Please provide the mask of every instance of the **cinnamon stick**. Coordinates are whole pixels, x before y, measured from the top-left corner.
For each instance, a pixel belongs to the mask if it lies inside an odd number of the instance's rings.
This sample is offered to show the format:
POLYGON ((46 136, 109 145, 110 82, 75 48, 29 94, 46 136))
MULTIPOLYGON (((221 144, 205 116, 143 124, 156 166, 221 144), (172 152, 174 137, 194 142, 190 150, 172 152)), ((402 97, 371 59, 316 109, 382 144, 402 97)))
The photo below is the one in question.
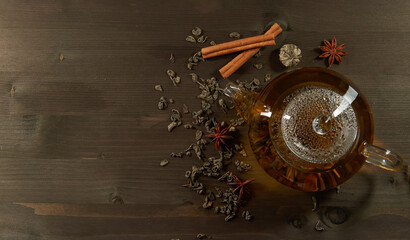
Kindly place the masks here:
POLYGON ((213 46, 205 47, 207 48, 202 48, 201 51, 203 57, 211 53, 220 51, 244 46, 261 42, 269 41, 274 39, 274 35, 272 34, 263 34, 265 35, 260 35, 252 37, 237 40, 219 44, 213 46))
MULTIPOLYGON (((245 63, 260 50, 260 48, 256 48, 254 49, 246 50, 237 56, 223 67, 219 70, 220 73, 223 78, 227 78, 231 75, 245 63)), ((265 35, 272 34, 276 37, 278 35, 282 32, 282 30, 279 25, 276 22, 265 34, 265 35)))
POLYGON ((248 44, 243 46, 235 47, 227 49, 209 53, 209 54, 202 55, 204 59, 218 56, 228 54, 235 52, 247 50, 257 48, 262 48, 260 47, 275 45, 275 40, 268 40, 270 41, 256 42, 258 43, 248 44))

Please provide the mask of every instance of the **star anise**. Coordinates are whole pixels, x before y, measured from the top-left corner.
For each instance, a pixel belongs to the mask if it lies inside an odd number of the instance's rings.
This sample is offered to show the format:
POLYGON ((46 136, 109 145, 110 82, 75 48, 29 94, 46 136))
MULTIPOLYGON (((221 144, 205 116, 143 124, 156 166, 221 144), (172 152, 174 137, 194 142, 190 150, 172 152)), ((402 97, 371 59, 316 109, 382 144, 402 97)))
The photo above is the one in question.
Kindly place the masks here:
POLYGON ((240 200, 242 198, 244 191, 249 194, 250 194, 248 187, 245 185, 251 182, 256 179, 253 178, 243 181, 236 176, 233 175, 235 181, 227 184, 231 185, 235 185, 237 186, 232 192, 234 193, 238 191, 239 189, 238 199, 240 200))
POLYGON ((216 129, 213 130, 214 133, 206 135, 204 136, 211 138, 213 138, 212 142, 215 142, 215 147, 217 151, 220 145, 223 145, 229 152, 230 150, 227 146, 227 144, 224 139, 232 139, 233 137, 229 135, 228 134, 229 127, 227 127, 223 129, 221 129, 219 122, 218 125, 217 124, 216 129))
POLYGON ((333 37, 332 42, 331 44, 329 41, 325 40, 324 41, 325 46, 319 46, 319 47, 323 52, 319 57, 323 58, 328 57, 329 57, 328 61, 329 67, 333 64, 334 60, 336 59, 337 62, 342 63, 341 55, 342 56, 348 54, 344 51, 340 51, 345 47, 345 44, 341 44, 340 46, 337 46, 337 42, 335 37, 333 37))

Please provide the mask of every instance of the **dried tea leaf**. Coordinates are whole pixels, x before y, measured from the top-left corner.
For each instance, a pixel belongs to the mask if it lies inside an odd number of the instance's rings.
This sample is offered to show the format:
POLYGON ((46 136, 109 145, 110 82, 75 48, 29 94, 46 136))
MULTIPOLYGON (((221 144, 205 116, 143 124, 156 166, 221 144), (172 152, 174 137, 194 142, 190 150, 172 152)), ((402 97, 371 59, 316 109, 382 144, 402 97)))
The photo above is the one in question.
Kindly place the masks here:
POLYGON ((251 215, 249 211, 244 211, 242 212, 242 216, 245 220, 249 221, 252 220, 253 216, 251 215))
POLYGON ((207 39, 207 36, 201 35, 203 36, 200 36, 197 40, 198 43, 205 43, 207 39))
POLYGON ((227 108, 227 107, 225 103, 224 98, 223 100, 222 98, 218 100, 218 103, 219 105, 226 114, 227 108))
POLYGON ((208 209, 212 207, 213 203, 212 201, 205 201, 203 205, 204 210, 205 209, 208 209))
POLYGON ((236 32, 231 32, 230 34, 229 32, 229 37, 232 38, 240 38, 241 37, 240 33, 236 32))
POLYGON ((160 99, 158 103, 158 109, 161 110, 166 109, 168 106, 168 102, 163 95, 161 98, 160 96, 160 99))
POLYGON ((169 101, 169 103, 173 104, 175 102, 173 98, 172 100, 171 98, 167 101, 169 101))
POLYGON ((324 231, 325 229, 324 228, 324 224, 319 220, 318 220, 315 226, 315 230, 318 231, 324 231))
POLYGON ((198 82, 199 77, 198 76, 198 75, 194 73, 190 73, 192 80, 194 83, 198 82))
POLYGON ((341 186, 339 184, 336 188, 336 192, 337 194, 340 193, 341 186))
POLYGON ((185 40, 192 43, 196 43, 196 41, 194 37, 192 36, 187 36, 185 40))
POLYGON ((198 233, 196 237, 198 239, 206 239, 207 237, 207 235, 203 233, 198 233))
POLYGON ((217 100, 219 96, 219 92, 217 91, 215 91, 212 96, 214 100, 217 100))
POLYGON ((193 70, 193 67, 197 65, 197 63, 189 62, 187 63, 187 67, 189 70, 193 70))
POLYGON ((160 91, 162 92, 163 90, 162 86, 160 85, 155 85, 155 90, 160 91))
POLYGON ((213 46, 217 44, 216 43, 215 41, 210 41, 210 43, 209 44, 213 46))
POLYGON ((169 59, 171 63, 175 63, 175 57, 173 53, 172 52, 169 59))
POLYGON ((178 122, 180 120, 181 116, 180 112, 176 109, 172 109, 171 111, 170 120, 174 122, 178 122))
POLYGON ((175 121, 171 122, 168 126, 168 131, 171 132, 176 126, 177 128, 177 122, 173 122, 175 121))
POLYGON ((182 113, 186 114, 189 113, 189 107, 185 104, 183 104, 182 107, 182 113))
POLYGON ((243 157, 247 157, 247 154, 245 150, 243 149, 239 152, 243 157))
POLYGON ((235 218, 235 217, 236 216, 234 212, 233 214, 227 215, 224 220, 226 221, 224 222, 228 222, 235 218))
POLYGON ((194 127, 190 124, 184 124, 184 128, 187 129, 193 129, 194 127))
POLYGON ((165 159, 160 162, 160 166, 163 167, 169 164, 169 161, 165 159))
POLYGON ((194 27, 196 28, 192 29, 192 31, 191 31, 193 35, 197 37, 201 35, 202 33, 202 29, 198 27, 194 27))
POLYGON ((263 68, 263 64, 259 63, 257 64, 253 64, 253 65, 257 70, 258 68, 258 70, 263 68))
POLYGON ((239 161, 237 160, 236 159, 235 164, 237 166, 237 170, 238 172, 242 172, 246 171, 245 172, 251 169, 251 168, 250 164, 244 163, 243 161, 239 161))
POLYGON ((256 86, 259 86, 260 84, 260 80, 256 78, 255 77, 251 83, 252 84, 256 86))
POLYGON ((196 137, 195 138, 197 141, 201 139, 203 135, 203 132, 199 130, 197 130, 196 133, 196 137))
POLYGON ((172 152, 170 155, 170 157, 177 158, 182 158, 183 156, 183 152, 177 153, 172 152))
POLYGON ((237 119, 236 120, 237 125, 239 125, 240 126, 244 124, 245 122, 244 118, 241 117, 237 119))
POLYGON ((243 150, 243 148, 242 144, 238 145, 239 144, 234 144, 234 147, 236 151, 240 151, 242 148, 243 150))
POLYGON ((167 75, 170 77, 175 77, 176 75, 176 74, 172 69, 168 69, 167 71, 167 75))
POLYGON ((317 200, 315 196, 312 196, 313 206, 312 211, 317 211, 317 200))
POLYGON ((252 57, 256 58, 262 55, 260 50, 252 57))
POLYGON ((181 82, 181 78, 178 76, 177 75, 174 79, 175 83, 178 84, 181 82))
MULTIPOLYGON (((203 60, 201 51, 197 52, 193 55, 193 56, 188 59, 188 62, 191 62, 198 63, 201 59, 203 62, 204 58, 203 60)), ((198 41, 199 43, 199 40, 198 41)))
POLYGON ((265 82, 267 82, 271 80, 271 73, 267 73, 264 78, 265 82))

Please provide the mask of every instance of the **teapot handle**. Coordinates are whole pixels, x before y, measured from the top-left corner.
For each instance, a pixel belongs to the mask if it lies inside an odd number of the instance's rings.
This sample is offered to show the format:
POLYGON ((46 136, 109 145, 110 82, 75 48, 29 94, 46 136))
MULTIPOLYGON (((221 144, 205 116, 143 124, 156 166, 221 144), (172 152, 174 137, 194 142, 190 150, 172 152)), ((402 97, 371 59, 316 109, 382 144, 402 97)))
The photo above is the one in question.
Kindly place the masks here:
POLYGON ((366 158, 366 162, 387 170, 392 171, 397 171, 401 169, 403 164, 403 160, 400 156, 395 153, 383 148, 364 142, 362 145, 361 150, 361 154, 365 156, 366 158))

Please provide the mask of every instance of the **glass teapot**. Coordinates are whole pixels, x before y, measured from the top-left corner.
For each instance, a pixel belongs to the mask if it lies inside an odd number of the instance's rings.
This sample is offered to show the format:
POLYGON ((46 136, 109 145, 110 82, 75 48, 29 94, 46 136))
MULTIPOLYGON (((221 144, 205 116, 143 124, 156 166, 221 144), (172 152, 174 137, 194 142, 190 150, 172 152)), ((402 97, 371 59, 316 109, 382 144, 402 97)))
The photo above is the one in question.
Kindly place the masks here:
POLYGON ((374 129, 371 109, 361 93, 347 78, 336 72, 325 68, 310 67, 287 72, 272 80, 259 94, 247 91, 233 83, 229 83, 224 90, 225 94, 231 98, 237 111, 249 123, 249 138, 252 149, 256 156, 261 167, 271 176, 281 183, 292 188, 308 192, 322 191, 336 187, 350 178, 367 162, 388 170, 396 171, 401 168, 403 161, 400 156, 388 150, 372 145, 374 129))

